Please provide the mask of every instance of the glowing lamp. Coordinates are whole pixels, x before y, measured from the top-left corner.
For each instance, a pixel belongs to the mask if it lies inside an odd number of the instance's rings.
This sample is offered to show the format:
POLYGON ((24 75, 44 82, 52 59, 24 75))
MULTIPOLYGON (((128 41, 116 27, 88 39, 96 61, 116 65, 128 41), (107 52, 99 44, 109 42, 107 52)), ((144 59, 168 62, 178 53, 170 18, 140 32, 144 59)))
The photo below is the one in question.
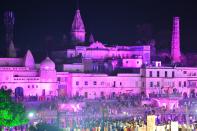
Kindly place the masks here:
POLYGON ((34 113, 33 112, 29 112, 28 115, 29 118, 33 118, 34 117, 34 113))

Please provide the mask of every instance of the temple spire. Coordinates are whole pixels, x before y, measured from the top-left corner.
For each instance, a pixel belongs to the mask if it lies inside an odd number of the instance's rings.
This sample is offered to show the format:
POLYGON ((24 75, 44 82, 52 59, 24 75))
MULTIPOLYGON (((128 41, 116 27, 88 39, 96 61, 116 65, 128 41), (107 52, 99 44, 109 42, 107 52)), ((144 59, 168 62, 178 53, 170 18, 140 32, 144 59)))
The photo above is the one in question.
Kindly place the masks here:
POLYGON ((26 53, 25 57, 24 58, 24 65, 25 67, 29 67, 30 69, 34 69, 35 67, 35 63, 34 58, 30 50, 29 49, 26 53))
POLYGON ((179 24, 180 26, 179 21, 179 17, 174 17, 173 20, 173 27, 172 34, 171 49, 171 53, 172 63, 177 63, 181 62, 181 58, 180 45, 180 29, 179 24))
POLYGON ((90 44, 95 42, 93 34, 91 33, 89 38, 89 42, 90 44))
POLYGON ((15 58, 17 56, 15 46, 14 48, 14 44, 12 40, 11 41, 9 45, 8 52, 8 57, 13 58, 15 58))
POLYGON ((78 8, 76 11, 72 25, 71 32, 71 37, 72 43, 76 44, 76 45, 80 43, 84 43, 85 41, 85 33, 86 35, 85 31, 85 27, 83 21, 81 17, 80 11, 78 8))

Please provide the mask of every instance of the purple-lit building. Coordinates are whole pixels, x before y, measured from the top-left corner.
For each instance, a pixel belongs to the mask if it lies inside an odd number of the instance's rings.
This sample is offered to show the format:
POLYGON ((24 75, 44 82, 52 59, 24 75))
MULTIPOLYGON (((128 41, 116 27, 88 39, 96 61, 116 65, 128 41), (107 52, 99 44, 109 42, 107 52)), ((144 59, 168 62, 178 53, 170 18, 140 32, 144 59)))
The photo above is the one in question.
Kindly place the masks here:
MULTIPOLYGON (((110 46, 98 41, 94 41, 92 34, 89 42, 85 44, 86 36, 85 27, 79 10, 77 10, 72 25, 71 32, 71 42, 74 47, 69 49, 51 52, 53 60, 47 57, 40 63, 35 63, 33 55, 29 49, 24 57, 25 58, 0 58, 0 70, 1 74, 0 79, 0 87, 13 90, 13 95, 26 96, 35 96, 39 98, 44 98, 44 99, 59 95, 68 97, 81 96, 91 99, 103 97, 108 98, 122 94, 142 94, 148 97, 155 94, 178 94, 181 96, 189 95, 196 92, 197 88, 197 67, 180 67, 174 65, 182 61, 180 49, 179 21, 179 17, 174 18, 171 53, 170 55, 173 66, 165 65, 159 60, 151 60, 153 52, 151 46, 155 43, 148 43, 144 45, 132 46, 110 46)), ((10 52, 15 49, 12 41, 10 48, 10 52)))
POLYGON ((0 86, 3 88, 8 89, 12 89, 14 94, 12 95, 24 96, 28 97, 29 96, 47 96, 45 97, 57 96, 57 88, 58 90, 56 71, 55 67, 55 63, 49 58, 48 57, 39 64, 39 68, 37 68, 37 66, 34 61, 34 58, 31 52, 31 51, 28 50, 24 58, 0 58, 0 70, 1 74, 0 79, 0 86))

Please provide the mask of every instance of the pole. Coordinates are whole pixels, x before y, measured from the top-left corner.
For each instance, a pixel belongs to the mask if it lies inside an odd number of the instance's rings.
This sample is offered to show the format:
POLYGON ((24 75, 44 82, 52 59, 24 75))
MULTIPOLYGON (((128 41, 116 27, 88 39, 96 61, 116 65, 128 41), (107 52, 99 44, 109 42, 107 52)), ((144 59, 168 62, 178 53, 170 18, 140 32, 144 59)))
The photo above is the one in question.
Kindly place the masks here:
POLYGON ((104 107, 102 110, 102 122, 101 131, 104 131, 104 107))
POLYGON ((189 122, 188 109, 188 105, 186 103, 186 122, 188 128, 189 126, 189 122))
POLYGON ((60 114, 59 110, 57 110, 57 126, 59 129, 59 120, 60 114))

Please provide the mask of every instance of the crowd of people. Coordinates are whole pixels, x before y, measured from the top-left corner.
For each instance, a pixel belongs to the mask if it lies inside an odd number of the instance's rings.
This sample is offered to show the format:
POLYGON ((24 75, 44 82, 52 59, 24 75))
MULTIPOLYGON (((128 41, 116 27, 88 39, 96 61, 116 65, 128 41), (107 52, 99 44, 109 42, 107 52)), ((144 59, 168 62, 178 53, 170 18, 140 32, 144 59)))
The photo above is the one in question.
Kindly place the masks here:
MULTIPOLYGON (((62 102, 76 102, 74 103, 80 102, 84 102, 85 106, 76 112, 68 112, 70 111, 60 112, 64 114, 62 117, 60 113, 60 119, 64 119, 64 123, 60 121, 60 127, 68 128, 68 130, 75 129, 84 129, 95 130, 103 128, 107 131, 108 130, 112 131, 116 130, 121 131, 128 127, 129 128, 144 127, 146 124, 146 117, 149 115, 156 115, 156 125, 168 125, 170 121, 178 121, 179 124, 190 124, 195 123, 195 120, 197 120, 196 113, 191 112, 191 107, 187 112, 183 103, 179 108, 175 108, 172 110, 165 107, 157 107, 150 105, 141 105, 141 102, 144 98, 141 96, 135 96, 122 94, 122 95, 108 99, 97 99, 93 100, 83 99, 76 99, 78 98, 67 100, 64 99, 62 102)), ((54 124, 56 121, 56 117, 53 121, 54 124)), ((55 108, 55 104, 53 109, 59 109, 55 108)), ((53 106, 48 106, 51 107, 53 106)))

